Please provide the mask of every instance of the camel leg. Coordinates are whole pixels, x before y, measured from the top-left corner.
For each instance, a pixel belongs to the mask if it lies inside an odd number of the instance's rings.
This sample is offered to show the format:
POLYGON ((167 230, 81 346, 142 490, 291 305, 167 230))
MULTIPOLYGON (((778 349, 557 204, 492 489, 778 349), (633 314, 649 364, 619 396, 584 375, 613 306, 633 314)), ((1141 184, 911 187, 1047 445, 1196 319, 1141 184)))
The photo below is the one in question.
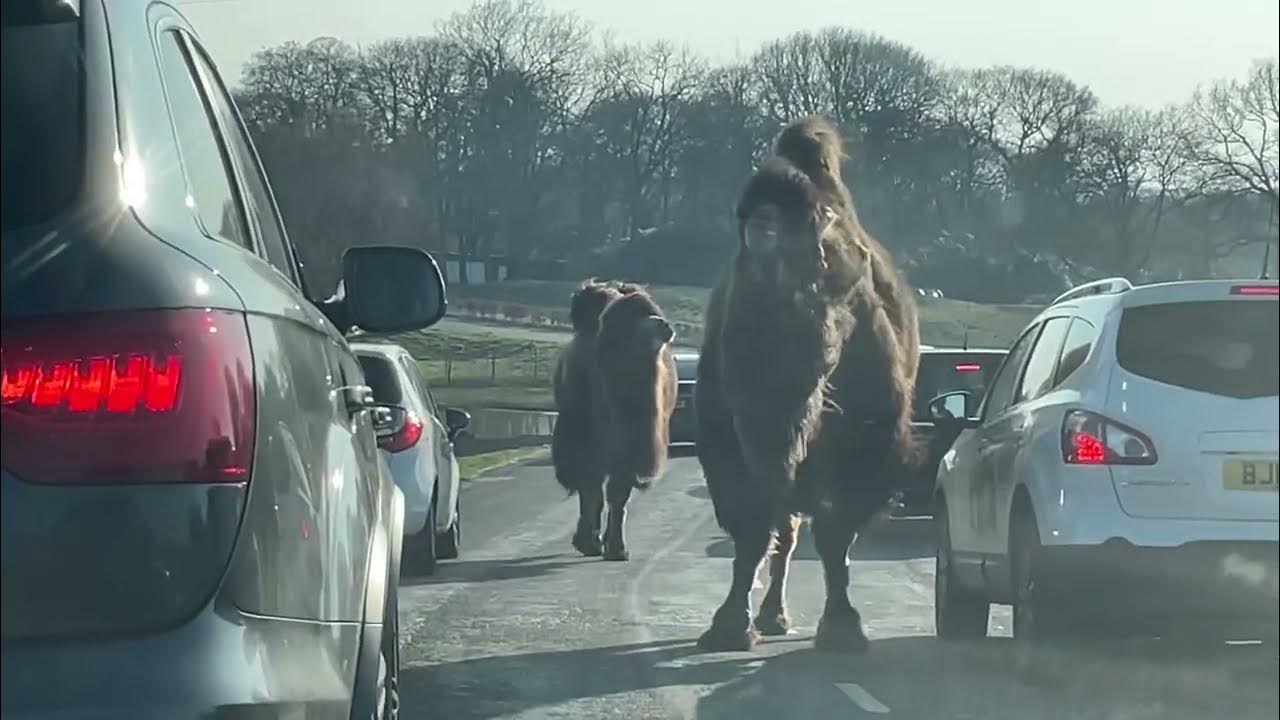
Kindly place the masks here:
POLYGON ((789 516, 776 527, 776 542, 769 566, 770 582, 755 620, 755 626, 763 635, 770 636, 786 635, 791 628, 791 622, 785 606, 786 581, 790 564, 796 545, 801 520, 800 516, 789 516))
POLYGON ((815 647, 824 650, 858 653, 866 651, 869 642, 862 630, 860 616, 850 601, 848 593, 849 577, 848 551, 856 535, 859 524, 847 513, 834 509, 815 516, 812 525, 815 543, 824 568, 826 591, 826 600, 815 638, 815 647))
POLYGON ((732 569, 733 575, 731 585, 726 599, 714 615, 711 627, 698 639, 698 647, 706 651, 724 651, 747 650, 758 641, 758 635, 752 625, 751 616, 751 592, 758 569, 768 550, 772 532, 767 513, 759 513, 757 522, 737 522, 731 531, 735 552, 732 569))
POLYGON ((572 541, 573 546, 583 555, 589 557, 597 557, 603 554, 601 539, 601 516, 603 509, 603 477, 593 482, 584 483, 578 493, 579 498, 580 512, 577 528, 572 541))
POLYGON ((626 506, 635 484, 633 477, 625 474, 609 475, 605 488, 607 500, 607 521, 604 535, 603 556, 605 560, 616 561, 625 561, 630 558, 625 542, 625 522, 626 506))

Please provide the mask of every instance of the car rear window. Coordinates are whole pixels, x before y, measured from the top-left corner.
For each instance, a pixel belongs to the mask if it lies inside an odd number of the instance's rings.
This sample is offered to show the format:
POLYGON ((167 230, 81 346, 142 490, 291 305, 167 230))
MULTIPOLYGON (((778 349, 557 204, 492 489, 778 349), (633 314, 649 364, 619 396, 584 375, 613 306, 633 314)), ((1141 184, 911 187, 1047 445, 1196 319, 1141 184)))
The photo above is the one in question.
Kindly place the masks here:
POLYGON ((1280 339, 1280 305, 1273 301, 1226 300, 1174 303, 1135 307, 1124 310, 1117 336, 1117 363, 1130 373, 1174 386, 1217 395, 1241 398, 1265 397, 1280 394, 1280 377, 1277 346, 1280 339))
POLYGON ((678 380, 696 380, 697 375, 698 357, 678 357, 675 359, 677 371, 678 380))
POLYGON ((973 390, 975 399, 983 396, 1003 357, 1003 353, 943 352, 921 353, 914 404, 914 416, 916 420, 929 420, 928 405, 930 400, 945 393, 962 390, 973 390))
POLYGON ((394 363, 390 359, 379 356, 362 354, 358 357, 364 371, 367 383, 372 388, 375 400, 380 403, 395 404, 403 403, 403 392, 397 376, 394 363))
POLYGON ((37 13, 22 13, 6 11, 0 41, 0 117, 0 172, 2 199, 0 214, 3 231, 34 225, 49 220, 69 206, 81 185, 84 150, 83 116, 84 74, 80 27, 78 20, 42 22, 37 13))

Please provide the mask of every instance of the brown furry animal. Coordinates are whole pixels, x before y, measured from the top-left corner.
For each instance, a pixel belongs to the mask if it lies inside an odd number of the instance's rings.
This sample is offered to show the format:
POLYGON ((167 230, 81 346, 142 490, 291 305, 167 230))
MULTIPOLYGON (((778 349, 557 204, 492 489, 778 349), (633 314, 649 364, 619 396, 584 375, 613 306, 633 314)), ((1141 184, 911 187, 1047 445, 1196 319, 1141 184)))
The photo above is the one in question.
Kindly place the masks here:
POLYGON ((558 482, 568 490, 579 495, 580 519, 572 544, 584 555, 624 561, 629 557, 624 538, 625 508, 632 491, 663 471, 667 458, 669 424, 675 405, 677 377, 670 345, 675 333, 652 298, 639 286, 588 281, 572 296, 570 313, 575 335, 559 358, 553 389, 558 415, 553 437, 552 456, 558 482), (606 497, 608 501, 608 520, 602 543, 600 523, 606 497))
POLYGON ((775 154, 749 179, 738 205, 740 248, 709 300, 695 402, 698 421, 698 452, 719 523, 736 543, 730 592, 698 644, 708 650, 747 649, 759 634, 785 634, 790 623, 785 607, 785 582, 801 516, 812 517, 814 537, 825 570, 827 599, 814 644, 822 648, 860 652, 867 644, 858 613, 849 600, 847 552, 857 533, 889 503, 895 471, 913 462, 910 417, 919 346, 915 303, 883 247, 862 228, 840 174, 841 142, 837 129, 821 118, 808 118, 789 125, 776 141, 775 154), (757 569, 776 541, 770 572, 771 582, 753 624, 749 594, 757 569))

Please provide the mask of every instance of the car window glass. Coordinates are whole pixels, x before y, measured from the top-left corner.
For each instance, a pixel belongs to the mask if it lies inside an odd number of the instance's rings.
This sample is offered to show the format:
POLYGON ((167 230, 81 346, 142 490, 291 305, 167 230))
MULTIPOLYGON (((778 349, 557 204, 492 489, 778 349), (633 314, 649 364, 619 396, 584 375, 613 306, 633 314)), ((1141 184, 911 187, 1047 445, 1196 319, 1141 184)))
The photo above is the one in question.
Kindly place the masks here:
POLYGON ((1054 376, 1054 387, 1060 385, 1085 362, 1098 336, 1098 332, 1095 326, 1081 318, 1074 318, 1064 342, 1057 370, 1054 376))
POLYGON ((1280 376, 1277 372, 1279 313, 1276 301, 1225 300, 1184 302, 1133 307, 1124 310, 1117 335, 1116 358, 1122 368, 1132 374, 1168 385, 1225 397, 1244 398, 1273 397, 1280 393, 1280 376))
POLYGON ((247 196, 248 212, 254 217, 261 236, 261 240, 269 262, 291 280, 295 280, 296 276, 284 233, 273 200, 258 159, 216 71, 201 51, 193 54, 206 81, 205 86, 225 129, 227 141, 239 164, 247 196))
POLYGON ((1014 389, 1027 356, 1041 326, 1036 325, 1026 331, 1012 348, 1001 367, 984 401, 980 416, 985 420, 996 416, 1011 404, 1014 389))
POLYGON ((185 51, 176 32, 165 32, 160 36, 161 67, 175 133, 189 184, 188 206, 193 208, 206 234, 250 249, 252 244, 240 203, 233 190, 230 165, 212 116, 200 94, 185 51))
POLYGON ((992 353, 948 352, 927 352, 920 355, 914 400, 913 417, 919 421, 929 421, 933 419, 929 411, 929 405, 932 400, 944 394, 961 390, 970 392, 975 405, 981 399, 1000 365, 1004 354, 992 353))
POLYGON ((1055 370, 1065 336, 1070 325, 1070 318, 1059 317, 1048 319, 1030 355, 1015 403, 1023 402, 1037 398, 1046 393, 1054 387, 1055 370))
POLYGON ((390 404, 402 404, 404 399, 403 393, 393 364, 387 359, 381 356, 360 354, 358 359, 363 369, 366 382, 372 390, 376 402, 390 404))
MULTIPOLYGON (((51 218, 69 206, 82 182, 84 159, 84 66, 79 21, 4 27, 0 49, 0 76, 3 80, 0 109, 3 113, 0 137, 0 187, 3 193, 1 222, 4 231, 36 224, 51 218)), ((40 234, 33 234, 29 242, 42 241, 40 234)), ((16 241, 8 235, 5 243, 16 241)))
POLYGON ((427 411, 433 415, 437 414, 436 407, 432 397, 423 377, 420 369, 415 360, 408 356, 401 356, 400 361, 404 370, 408 376, 415 390, 426 406, 427 411))

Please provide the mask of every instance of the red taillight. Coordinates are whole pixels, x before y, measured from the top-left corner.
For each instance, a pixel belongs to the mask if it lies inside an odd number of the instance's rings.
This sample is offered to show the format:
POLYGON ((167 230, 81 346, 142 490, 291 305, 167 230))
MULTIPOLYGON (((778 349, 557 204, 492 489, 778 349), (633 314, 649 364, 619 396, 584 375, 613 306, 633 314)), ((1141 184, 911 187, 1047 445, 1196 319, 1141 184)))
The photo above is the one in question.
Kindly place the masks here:
POLYGON ((252 456, 255 415, 253 372, 245 321, 241 313, 188 309, 5 320, 2 336, 3 451, 1 461, 5 469, 29 482, 55 484, 111 484, 183 482, 242 482, 248 479, 252 456))
POLYGON ((1064 462, 1069 464, 1090 465, 1151 465, 1157 461, 1156 450, 1151 440, 1139 431, 1088 411, 1072 410, 1067 413, 1064 419, 1062 431, 1062 449, 1064 462))
POLYGON ((1231 293, 1235 295, 1254 296, 1280 296, 1280 285, 1276 284, 1268 285, 1239 285, 1231 287, 1231 293))
POLYGON ((395 434, 387 437, 379 443, 380 447, 390 453, 397 453, 408 449, 417 444, 423 434, 424 423, 416 414, 411 411, 407 412, 403 427, 395 434))
POLYGON ((981 365, 974 363, 961 363, 954 366, 955 372, 966 373, 981 372, 981 365))
POLYGON ((1080 464, 1105 464, 1106 457, 1105 446, 1102 440, 1096 436, 1083 431, 1076 431, 1071 438, 1073 447, 1068 455, 1068 462, 1074 462, 1080 464))

